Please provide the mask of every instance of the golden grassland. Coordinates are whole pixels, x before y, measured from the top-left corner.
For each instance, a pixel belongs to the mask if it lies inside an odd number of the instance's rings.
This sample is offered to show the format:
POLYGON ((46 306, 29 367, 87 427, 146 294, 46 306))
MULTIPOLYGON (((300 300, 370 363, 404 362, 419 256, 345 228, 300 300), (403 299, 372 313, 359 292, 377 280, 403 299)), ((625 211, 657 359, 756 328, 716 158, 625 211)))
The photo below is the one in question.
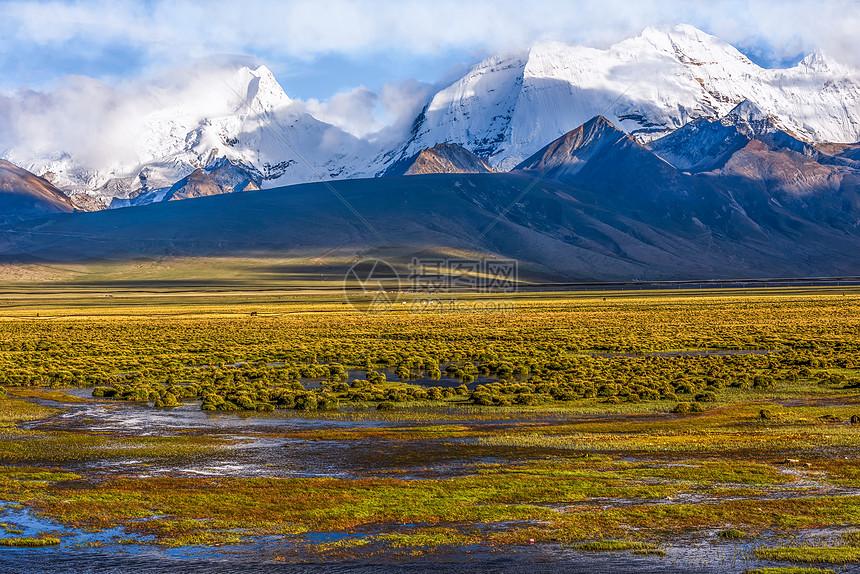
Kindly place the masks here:
MULTIPOLYGON (((860 293, 852 289, 777 290, 583 294, 544 293, 512 295, 513 313, 414 314, 403 306, 375 315, 357 313, 336 296, 284 293, 225 295, 74 297, 51 299, 7 292, 0 307, 0 380, 8 392, 0 402, 0 497, 81 531, 123 527, 130 536, 150 536, 164 545, 236 544, 266 536, 307 555, 341 558, 407 551, 414 555, 476 546, 506 551, 531 544, 555 544, 582 551, 626 551, 659 555, 670 542, 694 535, 722 543, 772 536, 799 536, 814 529, 849 530, 860 524, 860 471, 855 470, 859 428, 848 421, 860 408, 860 293), (278 411, 277 416, 345 423, 269 430, 257 437, 289 439, 312 451, 334 443, 352 445, 363 468, 387 467, 387 474, 336 478, 193 477, 173 475, 141 477, 142 469, 196 457, 221 456, 241 438, 202 432, 147 437, 29 425, 83 400, 60 388, 98 385, 102 396, 166 405, 193 398, 218 410, 278 411), (90 461, 131 461, 126 474, 98 475, 90 461), (413 384, 416 377, 436 380, 443 371, 464 386, 445 388, 413 384), (418 468, 459 463, 443 474, 415 477, 418 468), (343 533, 336 541, 318 542, 309 533, 343 533), (301 384, 313 379, 321 387, 310 392, 301 384), (348 380, 350 370, 362 371, 364 379, 348 380), (385 450, 363 449, 367 444, 386 444, 385 450), (478 376, 496 381, 475 386, 478 376)), ((826 553, 827 544, 759 548, 758 557, 775 561, 841 563, 857 559, 856 548, 846 541, 826 553)))

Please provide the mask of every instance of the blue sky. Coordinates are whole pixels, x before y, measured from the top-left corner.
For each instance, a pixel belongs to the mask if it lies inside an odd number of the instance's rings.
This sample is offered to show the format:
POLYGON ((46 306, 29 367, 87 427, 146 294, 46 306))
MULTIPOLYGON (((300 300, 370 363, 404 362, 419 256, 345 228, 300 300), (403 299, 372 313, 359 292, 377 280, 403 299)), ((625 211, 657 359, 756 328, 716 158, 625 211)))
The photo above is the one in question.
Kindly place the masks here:
POLYGON ((386 83, 412 78, 431 83, 443 81, 489 53, 520 48, 539 41, 556 40, 602 47, 635 34, 648 25, 690 23, 735 44, 759 63, 768 66, 791 63, 817 46, 842 59, 860 60, 854 42, 855 31, 860 28, 860 8, 855 0, 832 0, 823 2, 718 0, 709 2, 588 0, 579 2, 547 0, 512 1, 508 0, 366 1, 361 0, 204 2, 153 0, 134 2, 126 0, 34 1, 1 0, 0 9, 0 89, 7 93, 23 86, 44 90, 72 74, 95 78, 110 85, 158 73, 165 68, 192 63, 199 58, 244 56, 269 65, 291 97, 324 99, 363 84, 374 91, 386 83))

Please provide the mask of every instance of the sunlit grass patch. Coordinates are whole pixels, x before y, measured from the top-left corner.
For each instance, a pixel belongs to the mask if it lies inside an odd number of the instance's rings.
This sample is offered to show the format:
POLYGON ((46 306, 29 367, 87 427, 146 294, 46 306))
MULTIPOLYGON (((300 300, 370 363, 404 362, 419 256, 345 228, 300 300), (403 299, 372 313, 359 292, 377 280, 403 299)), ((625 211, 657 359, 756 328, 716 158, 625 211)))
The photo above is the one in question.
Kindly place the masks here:
POLYGON ((58 412, 57 410, 32 403, 22 399, 0 396, 0 425, 29 421, 44 418, 58 412))
POLYGON ((789 562, 839 564, 846 564, 860 561, 860 548, 854 547, 779 547, 777 548, 760 548, 755 550, 755 556, 761 559, 789 562))
POLYGON ((860 531, 850 531, 841 533, 838 538, 842 545, 856 547, 860 547, 860 531))
POLYGON ((665 556, 666 551, 653 544, 643 542, 631 541, 604 540, 602 541, 588 542, 576 545, 572 548, 576 550, 588 552, 612 552, 631 551, 637 554, 649 554, 665 556))
POLYGON ((47 400, 64 403, 86 403, 92 401, 90 399, 79 397, 62 391, 50 389, 34 387, 19 387, 7 389, 10 396, 25 398, 31 398, 47 400))
POLYGON ((58 545, 61 543, 60 539, 47 537, 45 538, 36 538, 22 537, 20 538, 0 538, 0 546, 27 548, 34 548, 58 545))
POLYGON ((73 432, 54 432, 31 432, 21 440, 0 440, 0 462, 8 464, 59 463, 70 461, 81 461, 106 458, 185 458, 214 452, 232 442, 212 437, 202 436, 127 437, 111 437, 73 432))
POLYGON ((360 548, 372 544, 370 539, 361 537, 346 537, 339 540, 314 545, 312 549, 317 552, 323 553, 343 551, 353 549, 360 548))

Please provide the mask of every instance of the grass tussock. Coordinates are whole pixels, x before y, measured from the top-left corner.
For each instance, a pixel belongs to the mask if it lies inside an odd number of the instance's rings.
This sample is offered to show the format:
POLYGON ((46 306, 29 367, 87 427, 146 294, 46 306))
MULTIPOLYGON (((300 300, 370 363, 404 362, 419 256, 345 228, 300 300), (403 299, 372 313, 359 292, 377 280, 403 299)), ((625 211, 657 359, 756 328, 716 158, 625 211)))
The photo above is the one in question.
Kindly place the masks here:
POLYGON ((24 548, 35 548, 59 545, 61 543, 60 539, 47 537, 45 538, 36 538, 22 537, 20 538, 0 538, 0 546, 24 548))
POLYGON ((860 548, 854 547, 779 547, 777 548, 762 548, 756 549, 755 556, 761 559, 779 561, 803 563, 846 564, 860 561, 860 548))

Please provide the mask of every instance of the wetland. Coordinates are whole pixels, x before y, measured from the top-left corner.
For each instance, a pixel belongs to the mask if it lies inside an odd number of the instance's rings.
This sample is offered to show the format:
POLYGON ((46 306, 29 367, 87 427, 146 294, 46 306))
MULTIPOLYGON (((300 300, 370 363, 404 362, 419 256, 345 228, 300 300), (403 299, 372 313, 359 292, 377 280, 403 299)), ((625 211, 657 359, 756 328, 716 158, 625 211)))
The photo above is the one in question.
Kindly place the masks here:
POLYGON ((19 292, 4 294, 0 314, 0 531, 0 570, 61 572, 278 571, 427 571, 740 572, 779 567, 781 572, 852 571, 860 567, 860 424, 850 422, 860 411, 860 289, 811 288, 672 292, 507 294, 506 312, 413 314, 402 308, 374 315, 352 311, 328 295, 248 292, 226 296, 119 293, 108 302, 89 293, 49 300, 19 292))

